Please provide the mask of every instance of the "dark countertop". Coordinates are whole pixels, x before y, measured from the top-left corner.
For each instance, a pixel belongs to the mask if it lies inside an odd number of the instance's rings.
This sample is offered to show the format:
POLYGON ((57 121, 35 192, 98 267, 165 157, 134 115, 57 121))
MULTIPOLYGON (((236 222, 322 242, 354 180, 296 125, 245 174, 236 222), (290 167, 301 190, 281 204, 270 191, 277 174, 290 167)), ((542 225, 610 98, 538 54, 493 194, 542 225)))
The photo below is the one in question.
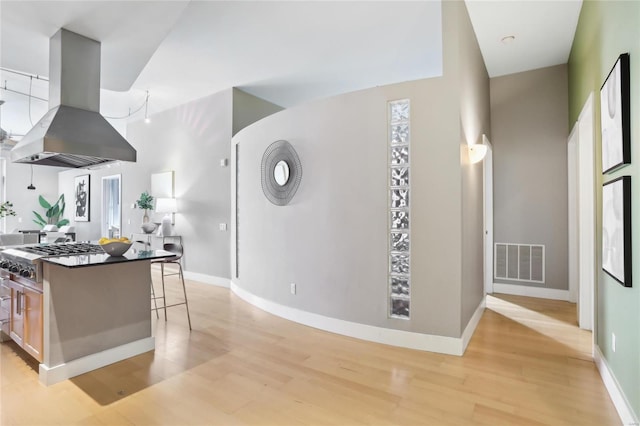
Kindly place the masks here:
POLYGON ((66 256, 43 258, 41 261, 70 268, 96 266, 133 261, 150 260, 166 258, 174 256, 174 254, 170 252, 162 250, 136 250, 131 248, 122 256, 111 256, 105 253, 95 254, 85 254, 66 256))

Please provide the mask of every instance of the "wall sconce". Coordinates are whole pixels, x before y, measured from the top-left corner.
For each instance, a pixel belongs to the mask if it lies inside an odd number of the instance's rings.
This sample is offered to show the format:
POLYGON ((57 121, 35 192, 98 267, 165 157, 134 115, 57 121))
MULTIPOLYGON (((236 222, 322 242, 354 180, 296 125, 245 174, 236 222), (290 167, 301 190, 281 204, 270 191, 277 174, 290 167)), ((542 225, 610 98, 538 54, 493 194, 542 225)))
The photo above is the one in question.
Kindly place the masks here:
POLYGON ((172 232, 173 214, 177 212, 177 200, 174 198, 157 198, 155 211, 159 213, 165 213, 160 227, 157 236, 171 236, 172 232))
POLYGON ((487 151, 487 146, 480 144, 475 144, 473 145, 469 145, 469 153, 470 163, 473 164, 477 163, 483 160, 486 155, 487 151))
POLYGON ((488 146, 488 138, 483 133, 482 137, 483 143, 479 144, 468 145, 470 163, 473 164, 477 163, 483 160, 487 154, 488 146))

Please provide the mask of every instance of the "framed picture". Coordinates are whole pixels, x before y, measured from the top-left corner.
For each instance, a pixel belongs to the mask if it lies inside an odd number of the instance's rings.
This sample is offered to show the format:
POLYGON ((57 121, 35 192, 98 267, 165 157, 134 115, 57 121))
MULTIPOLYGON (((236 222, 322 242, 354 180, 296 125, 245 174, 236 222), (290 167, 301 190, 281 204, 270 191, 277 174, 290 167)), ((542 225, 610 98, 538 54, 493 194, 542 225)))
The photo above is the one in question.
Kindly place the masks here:
POLYGON ((75 212, 74 219, 78 222, 86 222, 90 221, 90 175, 75 176, 75 212))
POLYGON ((603 185, 602 248, 602 258, 603 270, 621 284, 626 287, 632 287, 631 226, 631 176, 623 176, 603 185))
POLYGON ((630 82, 629 53, 621 54, 607 77, 600 91, 601 113, 602 169, 605 174, 631 162, 630 141, 630 82))

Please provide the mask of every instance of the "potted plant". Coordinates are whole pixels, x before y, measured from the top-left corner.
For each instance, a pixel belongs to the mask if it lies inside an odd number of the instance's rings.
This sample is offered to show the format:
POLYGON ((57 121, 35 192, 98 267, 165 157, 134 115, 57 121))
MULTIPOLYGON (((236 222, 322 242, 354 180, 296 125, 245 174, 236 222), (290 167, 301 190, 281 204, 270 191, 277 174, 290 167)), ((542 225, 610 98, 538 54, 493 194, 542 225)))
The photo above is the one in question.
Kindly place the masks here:
POLYGON ((146 233, 150 233, 154 231, 156 226, 154 223, 149 222, 148 210, 153 209, 153 203, 154 197, 149 194, 145 190, 140 196, 138 200, 136 201, 137 207, 144 210, 143 221, 141 228, 146 233))
POLYGON ((39 197, 39 203, 45 210, 45 217, 35 211, 33 211, 36 218, 32 221, 42 227, 51 224, 59 227, 70 224, 68 219, 59 219, 64 215, 65 206, 64 193, 58 199, 55 204, 51 205, 41 194, 39 197))
POLYGON ((11 202, 7 201, 1 204, 0 205, 0 219, 9 216, 16 216, 16 212, 13 209, 13 205, 11 202))

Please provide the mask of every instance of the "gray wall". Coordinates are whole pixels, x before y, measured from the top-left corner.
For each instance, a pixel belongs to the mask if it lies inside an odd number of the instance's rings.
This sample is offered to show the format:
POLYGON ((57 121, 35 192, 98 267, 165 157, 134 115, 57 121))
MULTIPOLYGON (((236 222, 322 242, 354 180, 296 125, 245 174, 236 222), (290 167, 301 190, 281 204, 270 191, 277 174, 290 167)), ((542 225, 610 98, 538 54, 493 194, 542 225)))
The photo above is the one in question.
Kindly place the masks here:
POLYGON ((257 121, 267 116, 283 110, 283 108, 279 106, 247 93, 237 88, 233 88, 233 98, 232 135, 234 135, 244 128, 257 121))
MULTIPOLYGON (((185 246, 184 266, 187 271, 223 278, 230 278, 230 231, 219 231, 219 223, 226 223, 229 230, 231 217, 231 195, 230 166, 220 166, 220 159, 230 159, 230 148, 234 110, 242 117, 251 117, 254 121, 262 115, 280 107, 267 108, 262 100, 255 100, 236 89, 230 89, 151 116, 151 123, 140 121, 128 124, 127 139, 138 151, 137 163, 124 163, 114 164, 107 168, 92 170, 69 170, 60 174, 60 189, 69 200, 73 200, 74 176, 91 173, 91 222, 76 222, 77 238, 83 240, 94 240, 100 238, 101 204, 101 177, 122 173, 122 236, 128 236, 134 232, 140 232, 143 210, 131 208, 141 193, 151 189, 151 174, 171 170, 175 171, 175 191, 179 211, 175 216, 175 234, 182 235, 185 246), (234 108, 234 96, 241 93, 240 106, 234 108), (259 112, 250 111, 254 105, 259 105, 259 112)), ((249 119, 240 120, 246 123, 249 119)))
POLYGON ((59 192, 64 193, 67 204, 67 216, 76 228, 76 237, 77 241, 97 240, 101 237, 102 201, 102 177, 121 174, 122 203, 122 236, 128 236, 134 230, 136 223, 140 221, 136 216, 135 212, 131 211, 131 205, 138 194, 135 193, 137 186, 134 181, 139 180, 142 173, 138 168, 138 163, 126 163, 115 163, 107 167, 92 170, 80 169, 68 169, 60 172, 58 178, 59 192), (76 176, 90 174, 89 222, 75 222, 73 218, 75 213, 75 191, 74 180, 76 176), (131 226, 127 223, 131 219, 131 226))
POLYGON ((568 289, 567 168, 568 106, 568 85, 566 64, 547 68, 504 76, 491 79, 491 115, 492 141, 494 148, 494 227, 495 241, 505 243, 544 244, 546 252, 546 281, 544 285, 531 283, 501 280, 495 282, 547 287, 555 289, 568 289))
MULTIPOLYGON (((37 190, 28 190, 27 187, 31 181, 31 165, 16 163, 12 163, 8 158, 5 162, 6 181, 5 179, 6 200, 12 202, 17 215, 5 218, 5 229, 7 233, 15 229, 40 229, 34 222, 34 210, 44 216, 45 209, 39 205, 38 198, 41 194, 48 202, 55 202, 59 196, 57 181, 58 172, 62 169, 56 167, 38 166, 33 166, 33 183, 37 190)), ((69 218, 70 206, 67 206, 65 217, 69 218)), ((65 196, 67 204, 69 204, 69 199, 65 196)), ((9 153, 4 152, 3 157, 9 153)))
MULTIPOLYGON (((240 287, 258 296, 280 304, 331 317, 377 326, 446 336, 459 337, 463 328, 461 306, 461 282, 464 269, 474 290, 468 300, 480 302, 482 265, 462 266, 462 198, 477 213, 480 188, 476 181, 466 184, 464 196, 462 178, 473 180, 481 166, 462 172, 461 144, 466 143, 460 131, 476 123, 481 134, 488 119, 487 78, 474 53, 473 71, 462 69, 458 53, 459 46, 478 46, 469 38, 470 26, 463 3, 443 3, 444 51, 451 53, 444 57, 445 77, 379 87, 323 100, 285 110, 245 128, 233 138, 239 146, 238 179, 239 230, 239 278, 234 280, 240 287), (387 216, 388 180, 387 101, 408 98, 411 102, 411 238, 412 298, 411 321, 389 319, 387 313, 388 287, 388 220, 387 216), (288 140, 296 149, 303 165, 302 182, 292 203, 284 207, 273 206, 262 193, 260 173, 261 157, 269 144, 280 139, 288 140), (464 95, 477 93, 468 111, 485 107, 471 118, 461 116, 460 74, 474 73, 465 84, 464 95), (297 285, 297 294, 291 296, 288 285, 294 281, 297 285)), ((481 228, 465 230, 464 241, 471 245, 467 257, 475 259, 482 254, 481 228)))
POLYGON ((483 163, 470 164, 468 157, 468 144, 482 143, 482 134, 489 136, 491 123, 490 108, 489 77, 465 6, 462 2, 458 9, 459 21, 459 71, 461 147, 462 221, 462 235, 461 328, 461 332, 473 315, 484 295, 484 271, 483 254, 484 250, 483 163))

